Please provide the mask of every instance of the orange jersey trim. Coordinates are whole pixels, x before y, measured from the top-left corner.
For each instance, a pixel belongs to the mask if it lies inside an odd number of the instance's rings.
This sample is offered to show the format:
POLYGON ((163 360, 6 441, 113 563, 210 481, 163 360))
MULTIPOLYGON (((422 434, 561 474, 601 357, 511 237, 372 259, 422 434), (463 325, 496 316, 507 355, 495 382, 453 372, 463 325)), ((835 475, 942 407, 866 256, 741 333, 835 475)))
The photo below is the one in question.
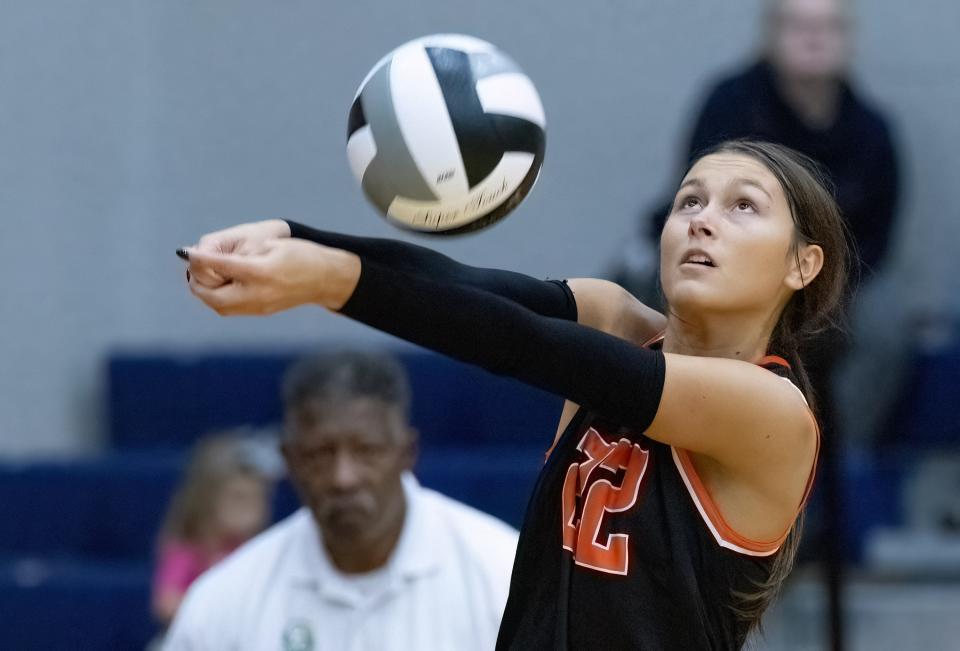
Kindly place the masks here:
MULTIPOLYGON (((679 448, 671 447, 674 459, 683 480, 697 508, 719 545, 747 555, 758 556, 770 556, 778 550, 793 528, 793 522, 780 537, 770 541, 756 541, 740 534, 727 523, 696 470, 689 452, 679 448)), ((806 484, 802 498, 793 516, 794 522, 807 503, 817 471, 820 448, 820 431, 819 426, 812 412, 808 409, 808 413, 813 423, 816 434, 816 446, 814 460, 806 484)), ((773 363, 790 368, 789 363, 781 357, 771 355, 763 358, 758 364, 763 365, 773 363)), ((787 378, 781 377, 801 393, 803 399, 802 391, 787 378)))
POLYGON ((756 556, 769 556, 777 551, 789 533, 789 529, 776 539, 769 541, 756 541, 741 535, 727 523, 702 481, 687 451, 673 447, 671 449, 682 478, 702 517, 719 545, 744 554, 756 556))
POLYGON ((785 367, 789 370, 791 367, 788 361, 782 357, 773 355, 767 355, 760 360, 757 364, 763 366, 769 364, 777 364, 785 367))

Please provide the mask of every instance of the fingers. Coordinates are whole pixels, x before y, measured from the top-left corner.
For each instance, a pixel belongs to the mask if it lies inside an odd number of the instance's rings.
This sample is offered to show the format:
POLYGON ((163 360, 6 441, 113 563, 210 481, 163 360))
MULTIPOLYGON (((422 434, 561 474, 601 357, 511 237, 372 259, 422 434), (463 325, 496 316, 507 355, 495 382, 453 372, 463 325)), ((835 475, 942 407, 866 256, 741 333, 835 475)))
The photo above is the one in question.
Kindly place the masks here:
POLYGON ((214 288, 222 286, 228 283, 228 280, 212 269, 199 267, 194 269, 192 276, 196 278, 198 283, 210 288, 214 288))
MULTIPOLYGON (((237 252, 241 241, 235 237, 231 237, 228 229, 205 235, 201 238, 196 247, 197 251, 212 253, 228 254, 237 252)), ((194 270, 194 274, 200 283, 208 287, 218 287, 227 283, 229 280, 209 267, 202 267, 194 270)))
MULTIPOLYGON (((202 237, 195 249, 189 249, 195 252, 195 258, 199 257, 196 252, 229 255, 254 255, 266 252, 263 242, 258 242, 253 240, 247 241, 240 238, 230 236, 228 230, 222 233, 215 233, 202 237)), ((200 284, 213 288, 229 283, 229 279, 209 265, 198 266, 194 270, 194 274, 200 284)))
POLYGON ((199 283, 194 278, 188 282, 192 293, 209 307, 222 316, 249 315, 266 313, 263 307, 256 297, 258 291, 256 287, 236 282, 231 282, 215 288, 207 287, 199 283))
MULTIPOLYGON (((288 238, 284 240, 276 239, 265 239, 259 242, 256 253, 237 253, 226 254, 197 247, 187 248, 186 253, 189 263, 187 279, 192 293, 209 307, 222 316, 239 315, 264 315, 304 302, 288 287, 290 275, 297 278, 296 269, 283 271, 285 263, 289 267, 291 257, 285 247, 290 247, 293 241, 288 238)), ((308 244, 297 242, 301 246, 308 244)))
POLYGON ((198 250, 219 253, 234 253, 241 244, 240 238, 232 237, 229 231, 232 229, 225 230, 212 233, 202 236, 197 246, 198 250))
POLYGON ((255 261, 245 257, 202 250, 195 248, 187 249, 189 257, 189 270, 199 283, 209 288, 214 288, 222 286, 232 281, 246 280, 257 276, 257 265, 255 261))

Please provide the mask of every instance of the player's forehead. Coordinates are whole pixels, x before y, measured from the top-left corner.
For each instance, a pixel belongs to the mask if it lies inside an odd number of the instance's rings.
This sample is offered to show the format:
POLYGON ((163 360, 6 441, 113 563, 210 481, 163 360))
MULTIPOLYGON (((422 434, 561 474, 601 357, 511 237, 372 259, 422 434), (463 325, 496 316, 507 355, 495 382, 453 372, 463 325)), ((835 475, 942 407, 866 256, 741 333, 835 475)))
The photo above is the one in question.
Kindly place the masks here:
POLYGON ((717 153, 700 158, 690 169, 681 182, 680 187, 697 186, 709 191, 738 186, 752 186, 774 198, 782 194, 779 181, 767 167, 752 157, 735 153, 717 153))

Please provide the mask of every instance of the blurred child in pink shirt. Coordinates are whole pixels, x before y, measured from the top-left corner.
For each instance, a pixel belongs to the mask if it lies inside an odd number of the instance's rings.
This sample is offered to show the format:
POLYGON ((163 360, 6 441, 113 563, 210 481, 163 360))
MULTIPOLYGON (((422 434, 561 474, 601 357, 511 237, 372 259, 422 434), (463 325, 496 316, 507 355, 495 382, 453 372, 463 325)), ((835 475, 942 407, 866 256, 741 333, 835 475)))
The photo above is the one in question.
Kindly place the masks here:
POLYGON ((240 439, 229 435, 218 435, 202 440, 196 447, 184 479, 172 499, 159 539, 157 564, 153 581, 152 608, 155 616, 165 626, 169 624, 190 584, 201 574, 244 542, 258 533, 269 523, 270 481, 257 467, 240 439))

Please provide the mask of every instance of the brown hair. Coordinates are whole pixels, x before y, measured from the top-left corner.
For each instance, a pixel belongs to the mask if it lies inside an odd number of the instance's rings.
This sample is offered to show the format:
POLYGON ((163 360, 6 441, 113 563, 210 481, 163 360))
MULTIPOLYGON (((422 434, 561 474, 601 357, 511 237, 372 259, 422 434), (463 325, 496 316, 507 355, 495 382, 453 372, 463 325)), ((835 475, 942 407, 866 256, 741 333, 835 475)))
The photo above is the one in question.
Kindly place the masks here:
MULTIPOLYGON (((843 329, 843 316, 848 293, 852 288, 850 279, 852 240, 830 189, 831 185, 819 165, 808 157, 782 145, 752 140, 731 140, 719 144, 696 156, 692 164, 706 156, 714 154, 733 154, 747 156, 764 165, 778 180, 786 198, 795 225, 793 254, 798 256, 799 246, 815 243, 822 248, 824 260, 821 272, 788 300, 771 335, 770 350, 787 359, 811 408, 816 413, 814 392, 798 351, 802 344, 816 334, 833 329, 843 329)), ((761 615, 776 596, 793 566, 801 534, 803 517, 801 513, 773 561, 768 580, 757 584, 755 592, 734 592, 734 610, 750 630, 758 627, 761 615)))
POLYGON ((238 476, 266 479, 265 475, 252 460, 243 444, 243 440, 234 434, 218 433, 201 439, 194 447, 190 462, 182 481, 174 494, 167 512, 161 534, 161 540, 174 540, 193 543, 202 542, 207 532, 220 491, 227 482, 238 476))

